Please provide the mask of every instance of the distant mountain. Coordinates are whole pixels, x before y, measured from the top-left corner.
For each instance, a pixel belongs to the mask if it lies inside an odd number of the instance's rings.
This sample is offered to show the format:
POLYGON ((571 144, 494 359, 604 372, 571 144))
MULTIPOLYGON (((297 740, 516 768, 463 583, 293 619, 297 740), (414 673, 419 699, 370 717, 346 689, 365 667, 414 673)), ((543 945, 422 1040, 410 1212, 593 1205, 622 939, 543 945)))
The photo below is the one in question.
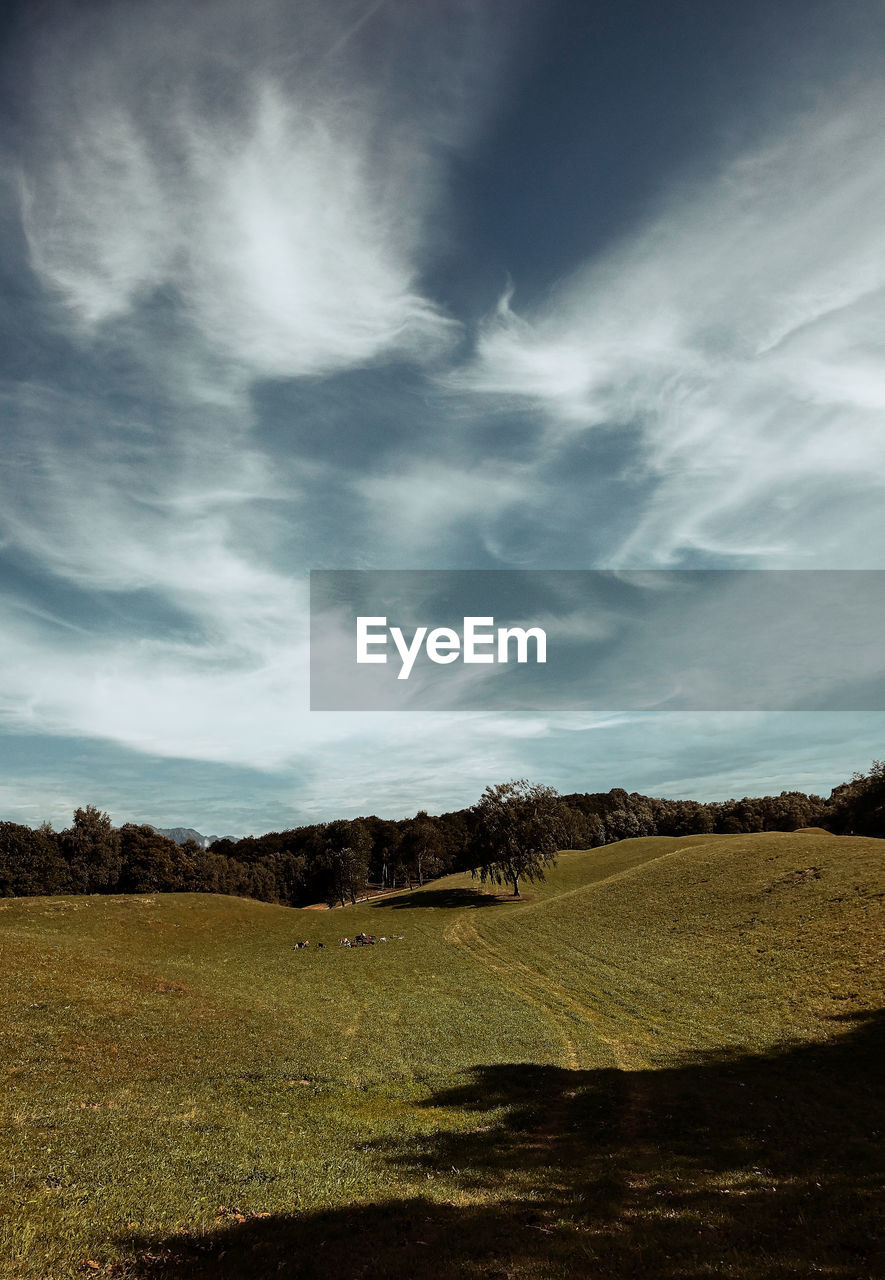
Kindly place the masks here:
POLYGON ((219 836, 205 836, 194 829, 179 827, 168 829, 163 829, 152 826, 154 831, 172 840, 178 844, 183 844, 192 839, 202 848, 208 848, 219 836))

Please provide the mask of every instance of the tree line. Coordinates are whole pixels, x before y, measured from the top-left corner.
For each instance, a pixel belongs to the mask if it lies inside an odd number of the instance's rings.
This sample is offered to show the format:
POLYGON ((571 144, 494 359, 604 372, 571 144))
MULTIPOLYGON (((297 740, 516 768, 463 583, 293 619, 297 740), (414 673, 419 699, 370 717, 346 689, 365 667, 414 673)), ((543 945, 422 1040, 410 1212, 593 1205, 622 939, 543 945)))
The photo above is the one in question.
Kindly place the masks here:
POLYGON ((616 788, 607 792, 558 795, 552 789, 513 784, 488 789, 473 807, 432 817, 423 810, 410 819, 392 820, 372 816, 308 825, 255 837, 216 840, 207 850, 192 840, 180 845, 148 826, 128 823, 115 828, 108 814, 91 805, 76 809, 71 826, 59 832, 46 823, 38 828, 0 821, 0 896, 107 893, 202 892, 229 894, 293 906, 355 902, 371 885, 383 888, 414 887, 447 872, 474 870, 495 881, 515 883, 531 864, 507 854, 518 842, 515 830, 530 831, 541 866, 556 848, 590 848, 640 836, 748 833, 819 826, 840 834, 885 835, 885 762, 875 761, 870 770, 835 788, 828 799, 795 791, 769 796, 706 803, 650 797, 616 788))

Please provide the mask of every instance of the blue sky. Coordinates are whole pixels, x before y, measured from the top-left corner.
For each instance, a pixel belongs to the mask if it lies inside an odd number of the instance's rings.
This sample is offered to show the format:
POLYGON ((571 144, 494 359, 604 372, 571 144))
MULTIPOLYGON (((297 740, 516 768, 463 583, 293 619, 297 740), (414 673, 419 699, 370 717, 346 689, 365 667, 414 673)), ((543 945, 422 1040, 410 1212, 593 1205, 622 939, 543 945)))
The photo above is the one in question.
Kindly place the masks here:
POLYGON ((523 774, 570 792, 615 786, 704 799, 796 787, 825 791, 882 753, 883 716, 871 713, 624 713, 586 709, 546 715, 309 713, 307 690, 307 573, 312 568, 883 568, 885 192, 885 16, 879 4, 559 3, 437 0, 115 3, 3 7, 0 391, 4 448, 0 490, 0 817, 66 823, 74 805, 95 802, 115 817, 239 834, 368 811, 393 816, 472 803, 486 784, 523 774))

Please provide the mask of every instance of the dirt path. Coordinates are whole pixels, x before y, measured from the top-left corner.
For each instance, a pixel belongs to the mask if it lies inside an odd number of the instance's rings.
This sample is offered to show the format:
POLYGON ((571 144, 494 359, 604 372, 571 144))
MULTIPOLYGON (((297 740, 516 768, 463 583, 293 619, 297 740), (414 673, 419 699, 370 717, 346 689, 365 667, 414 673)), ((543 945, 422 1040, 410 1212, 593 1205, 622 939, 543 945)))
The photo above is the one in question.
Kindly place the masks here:
POLYGON ((414 892, 411 887, 400 887, 400 888, 380 890, 358 898, 355 904, 349 902, 344 904, 338 902, 331 904, 324 902, 308 904, 301 908, 301 910, 321 911, 346 909, 355 906, 363 905, 367 902, 372 902, 414 892))

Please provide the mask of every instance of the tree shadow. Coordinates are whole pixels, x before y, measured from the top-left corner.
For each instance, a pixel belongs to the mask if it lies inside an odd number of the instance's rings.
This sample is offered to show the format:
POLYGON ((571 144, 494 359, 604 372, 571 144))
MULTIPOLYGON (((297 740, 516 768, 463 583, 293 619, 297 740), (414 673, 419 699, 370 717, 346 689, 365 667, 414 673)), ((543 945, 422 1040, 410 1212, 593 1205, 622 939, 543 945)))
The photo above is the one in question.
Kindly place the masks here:
POLYGON ((131 1262, 117 1274, 161 1280, 240 1280, 415 1277, 454 1280, 458 1277, 647 1277, 651 1280, 787 1280, 819 1275, 841 1280, 870 1280, 885 1273, 882 1138, 885 1123, 881 1070, 885 1055, 885 1017, 880 1013, 842 1017, 843 1032, 824 1044, 794 1044, 766 1054, 702 1054, 688 1064, 655 1070, 575 1070, 521 1063, 475 1066, 462 1086, 437 1092, 425 1105, 477 1112, 472 1132, 441 1130, 405 1141, 376 1143, 378 1155, 413 1180, 458 1172, 459 1204, 415 1197, 299 1215, 247 1219, 203 1236, 129 1240, 131 1262))
POLYGON ((502 900, 499 896, 470 888, 448 888, 444 889, 423 889, 411 893, 372 903, 372 907, 379 910, 386 909, 394 910, 405 909, 413 909, 417 907, 458 908, 473 907, 480 908, 502 906, 502 900))

